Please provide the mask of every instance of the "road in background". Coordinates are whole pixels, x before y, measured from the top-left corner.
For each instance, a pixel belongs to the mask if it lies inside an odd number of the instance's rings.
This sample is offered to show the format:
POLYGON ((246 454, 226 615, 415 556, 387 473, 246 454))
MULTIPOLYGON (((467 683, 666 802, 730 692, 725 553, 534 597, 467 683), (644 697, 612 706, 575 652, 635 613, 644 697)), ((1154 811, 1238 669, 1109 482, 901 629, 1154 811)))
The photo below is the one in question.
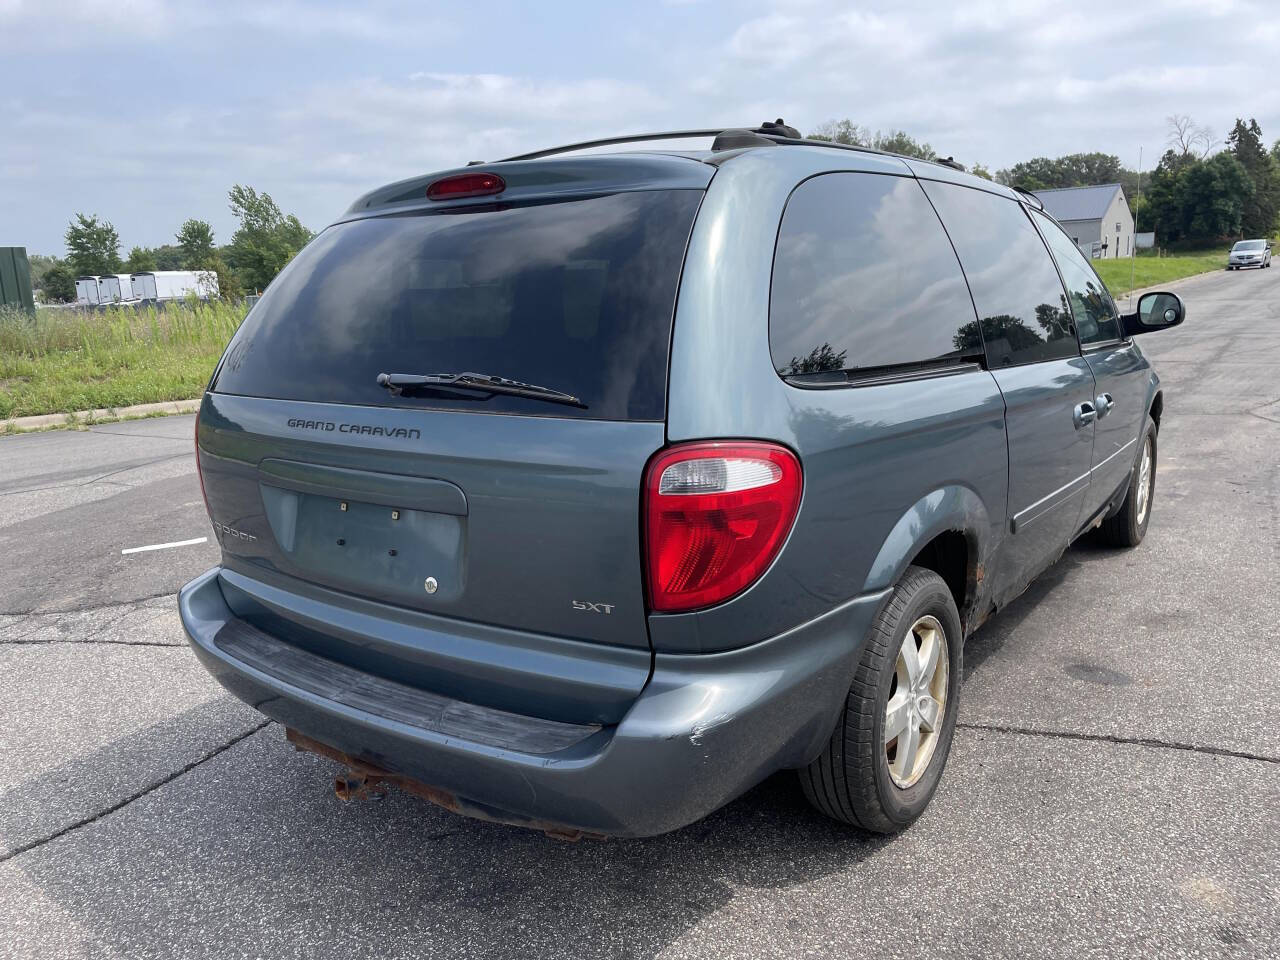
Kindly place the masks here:
POLYGON ((1208 275, 1178 285, 1190 312, 1182 328, 1141 338, 1166 388, 1153 521, 1145 544, 1130 552, 1081 543, 967 644, 961 724, 943 784, 929 813, 899 838, 865 838, 811 813, 788 775, 776 777, 703 822, 655 840, 561 843, 534 833, 462 819, 404 795, 343 807, 331 795, 332 763, 291 751, 278 728, 220 691, 185 647, 172 593, 218 558, 194 471, 189 416, 0 439, 0 746, 7 775, 0 797, 0 957, 158 956, 704 957, 1280 956, 1280 740, 1274 709, 1280 701, 1280 589, 1280 270, 1208 275), (121 549, 204 537, 207 543, 122 555, 121 549))

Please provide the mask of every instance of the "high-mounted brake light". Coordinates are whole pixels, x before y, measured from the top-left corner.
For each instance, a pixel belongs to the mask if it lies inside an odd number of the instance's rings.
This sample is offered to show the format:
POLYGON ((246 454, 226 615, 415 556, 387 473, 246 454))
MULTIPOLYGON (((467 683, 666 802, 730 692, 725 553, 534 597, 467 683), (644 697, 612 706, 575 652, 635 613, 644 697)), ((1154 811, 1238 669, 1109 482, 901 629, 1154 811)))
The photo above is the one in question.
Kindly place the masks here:
POLYGON ((501 193, 506 187, 505 181, 499 176, 489 173, 474 173, 454 176, 435 181, 427 187, 426 194, 430 200, 445 200, 501 193))
POLYGON ((646 570, 651 608, 661 612, 685 611, 712 605, 733 597, 756 581, 776 556, 795 519, 803 487, 800 463, 792 452, 773 443, 725 441, 683 444, 662 452, 650 462, 645 481, 646 570))

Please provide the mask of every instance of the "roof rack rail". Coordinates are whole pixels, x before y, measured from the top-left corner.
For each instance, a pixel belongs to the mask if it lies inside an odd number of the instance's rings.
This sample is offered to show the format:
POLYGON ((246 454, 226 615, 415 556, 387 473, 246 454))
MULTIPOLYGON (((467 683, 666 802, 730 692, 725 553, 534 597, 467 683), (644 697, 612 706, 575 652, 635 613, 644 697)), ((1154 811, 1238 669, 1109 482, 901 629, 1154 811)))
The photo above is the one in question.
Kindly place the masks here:
POLYGON ((745 126, 635 134, 567 144, 504 158, 496 162, 506 162, 537 159, 559 154, 597 147, 651 141, 713 137, 712 151, 718 151, 781 143, 797 143, 855 149, 868 149, 822 141, 807 140, 796 128, 786 124, 782 117, 772 121, 766 121, 754 128, 745 126))
POLYGON ((1044 212, 1045 208, 1041 199, 1030 190, 1022 187, 1012 186, 1011 189, 1025 197, 1031 205, 1044 212))
MULTIPOLYGON (((871 147, 806 138, 796 129, 779 118, 774 121, 766 121, 757 127, 731 127, 635 134, 567 144, 504 158, 495 162, 508 162, 538 159, 560 154, 598 147, 652 141, 713 137, 712 151, 720 151, 768 144, 814 146, 890 156, 897 155, 871 147)), ((964 167, 949 157, 936 161, 964 172, 964 167)))
POLYGON ((506 162, 539 159, 558 154, 597 147, 648 141, 698 138, 699 137, 718 137, 726 128, 674 131, 628 135, 574 143, 549 148, 504 158, 497 162, 506 162))

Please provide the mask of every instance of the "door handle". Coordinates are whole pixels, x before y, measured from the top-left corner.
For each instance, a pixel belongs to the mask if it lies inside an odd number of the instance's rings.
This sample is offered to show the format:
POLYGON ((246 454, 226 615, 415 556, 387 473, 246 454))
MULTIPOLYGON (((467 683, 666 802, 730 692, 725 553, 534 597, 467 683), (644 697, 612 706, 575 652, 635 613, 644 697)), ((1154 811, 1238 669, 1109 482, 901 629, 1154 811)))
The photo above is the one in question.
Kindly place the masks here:
POLYGON ((1095 403, 1097 408, 1097 418, 1100 419, 1104 417, 1110 412, 1114 405, 1112 394, 1104 392, 1095 399, 1095 403))
POLYGON ((1097 412, 1093 403, 1086 401, 1076 405, 1073 411, 1073 422, 1077 430, 1085 425, 1094 422, 1097 416, 1097 412))

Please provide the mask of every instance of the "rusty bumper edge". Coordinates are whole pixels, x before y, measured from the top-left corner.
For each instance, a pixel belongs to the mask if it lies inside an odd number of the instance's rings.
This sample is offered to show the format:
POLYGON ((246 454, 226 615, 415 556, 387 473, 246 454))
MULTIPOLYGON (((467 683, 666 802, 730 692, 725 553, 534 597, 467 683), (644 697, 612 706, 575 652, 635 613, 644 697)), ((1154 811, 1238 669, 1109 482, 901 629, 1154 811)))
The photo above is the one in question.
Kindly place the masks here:
POLYGON ((567 827, 554 823, 508 815, 470 803, 456 795, 406 776, 386 770, 347 754, 329 745, 316 740, 292 728, 286 728, 286 739, 298 750, 323 756, 346 766, 349 770, 335 777, 334 790, 339 799, 346 801, 383 792, 386 786, 394 786, 456 814, 480 820, 541 831, 551 838, 569 841, 588 839, 607 839, 606 835, 567 827))

